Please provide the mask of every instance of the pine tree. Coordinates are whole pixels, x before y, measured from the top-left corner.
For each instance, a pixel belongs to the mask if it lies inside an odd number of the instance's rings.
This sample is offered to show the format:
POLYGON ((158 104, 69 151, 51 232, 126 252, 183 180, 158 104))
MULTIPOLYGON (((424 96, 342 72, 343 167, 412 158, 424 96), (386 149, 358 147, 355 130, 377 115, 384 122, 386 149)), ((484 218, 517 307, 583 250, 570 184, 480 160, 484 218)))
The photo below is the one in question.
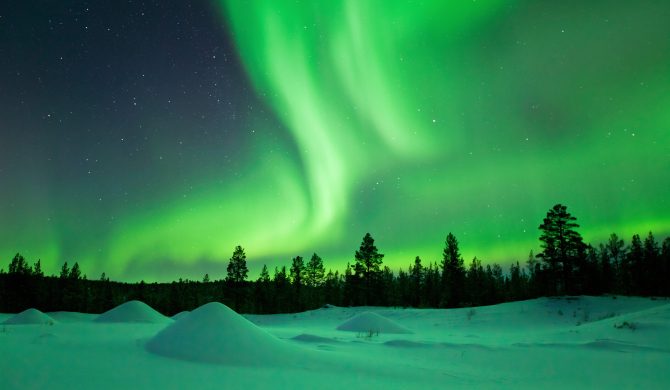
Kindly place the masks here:
POLYGON ((659 277, 662 279, 661 290, 660 294, 664 296, 670 296, 670 237, 666 237, 663 242, 661 252, 661 269, 659 277))
POLYGON ((351 265, 347 263, 343 277, 343 304, 346 306, 352 306, 357 304, 359 300, 359 281, 356 275, 354 275, 351 265))
POLYGON ((257 280, 258 283, 270 283, 270 276, 266 265, 264 264, 259 276, 259 277, 257 280))
POLYGON ((659 277, 661 274, 661 257, 660 248, 653 235, 650 231, 645 239, 643 246, 643 260, 645 287, 645 293, 654 295, 659 294, 663 280, 659 277))
POLYGON ((70 274, 70 273, 67 262, 63 262, 65 263, 62 265, 59 277, 62 280, 64 280, 68 278, 70 274))
POLYGON ((266 313, 273 313, 274 311, 270 302, 271 292, 270 290, 271 282, 270 276, 266 265, 264 264, 255 285, 255 302, 256 312, 261 314, 266 313))
POLYGON ((297 256, 292 259, 292 264, 290 270, 290 276, 292 287, 293 293, 293 297, 292 301, 295 306, 291 309, 294 311, 303 311, 303 304, 302 287, 304 283, 303 278, 304 278, 305 268, 303 259, 301 256, 297 256))
POLYGON ((425 294, 424 301, 428 307, 438 308, 440 304, 441 294, 441 287, 439 267, 438 263, 430 263, 426 271, 424 281, 424 288, 425 294))
POLYGON ((41 267, 41 261, 39 258, 34 265, 32 274, 35 276, 39 277, 43 277, 44 275, 44 274, 41 267))
POLYGON ((407 307, 411 306, 412 302, 412 287, 411 285, 412 283, 409 276, 407 272, 403 271, 401 267, 398 272, 397 283, 397 300, 399 305, 403 307, 407 307))
POLYGON ((370 234, 371 233, 366 233, 359 248, 355 253, 355 261, 356 259, 355 270, 356 276, 364 280, 364 305, 370 305, 375 304, 376 301, 372 299, 372 293, 381 271, 380 269, 384 255, 378 252, 377 248, 374 244, 374 240, 370 234))
POLYGON ((226 280, 229 290, 233 297, 233 307, 235 311, 239 312, 243 310, 243 305, 246 299, 246 288, 245 283, 248 273, 248 269, 246 263, 246 256, 242 247, 240 245, 236 246, 227 266, 227 276, 226 280))
POLYGON ((510 284, 509 293, 507 300, 513 301, 520 300, 524 299, 526 295, 526 279, 525 274, 522 270, 518 261, 510 265, 510 275, 509 280, 510 284))
POLYGON ((634 234, 631 240, 630 246, 627 252, 626 259, 627 267, 629 270, 631 282, 631 289, 627 294, 642 294, 645 286, 644 275, 645 271, 643 261, 643 248, 641 239, 638 234, 634 234))
POLYGON ((388 266, 384 266, 381 272, 380 279, 379 283, 376 284, 377 289, 376 289, 375 294, 376 300, 377 298, 376 304, 384 306, 390 306, 397 305, 398 301, 396 293, 395 277, 392 271, 388 266))
POLYGON ((621 239, 614 233, 612 233, 605 246, 612 269, 613 290, 617 293, 630 294, 632 283, 630 276, 630 268, 627 263, 626 259, 625 246, 623 239, 621 239))
POLYGON ((584 259, 585 246, 581 236, 576 230, 579 226, 576 222, 576 218, 567 212, 567 207, 557 203, 547 214, 539 228, 542 232, 540 238, 542 250, 537 256, 547 264, 551 293, 569 294, 573 293, 572 279, 574 266, 584 259))
POLYGON ((246 260, 246 256, 242 247, 238 245, 235 248, 231 258, 229 259, 229 263, 227 267, 227 276, 226 280, 230 282, 237 283, 241 283, 245 281, 247 277, 248 271, 246 260))
POLYGON ((81 272, 80 267, 78 264, 78 262, 75 262, 71 269, 69 273, 68 278, 72 280, 80 280, 81 278, 81 272))
POLYGON ((325 271, 322 259, 314 252, 310 260, 307 264, 305 272, 305 284, 310 287, 315 288, 319 287, 323 284, 325 275, 325 271))
POLYGON ((468 297, 468 303, 473 306, 481 306, 484 302, 485 287, 484 282, 484 270, 482 266, 481 261, 474 257, 468 268, 466 275, 466 283, 467 287, 466 289, 468 297))
POLYGON ((282 266, 280 270, 276 267, 275 267, 273 279, 274 296, 275 301, 274 306, 277 312, 287 312, 289 309, 289 304, 287 294, 290 284, 289 279, 287 275, 286 267, 282 266))
POLYGON ((424 282, 424 269, 421 263, 421 260, 419 256, 416 256, 413 266, 410 266, 409 270, 411 282, 411 305, 414 307, 420 307, 422 303, 421 301, 423 284, 424 282))
POLYGON ((304 276, 304 280, 307 290, 307 303, 308 307, 317 307, 322 305, 325 303, 323 293, 323 287, 325 279, 325 271, 322 259, 314 252, 305 268, 304 276))
POLYGON ((332 272, 332 270, 329 270, 325 277, 325 281, 323 286, 323 290, 324 302, 329 304, 336 305, 342 305, 342 284, 340 280, 340 276, 338 271, 332 272))
POLYGON ((32 272, 30 267, 23 256, 17 253, 12 260, 10 264, 8 273, 11 274, 26 275, 30 275, 32 272))
POLYGON ((614 279, 613 267, 606 247, 602 242, 599 246, 599 259, 600 281, 600 287, 601 293, 610 293, 613 291, 614 279))
POLYGON ((292 259, 292 264, 290 270, 290 275, 291 281, 294 286, 299 287, 304 284, 303 280, 305 269, 303 258, 301 256, 297 256, 292 259))
POLYGON ((447 236, 443 253, 442 274, 443 304, 447 307, 459 307, 462 305, 463 293, 465 286, 465 272, 464 263, 459 251, 458 242, 455 236, 451 232, 447 236))

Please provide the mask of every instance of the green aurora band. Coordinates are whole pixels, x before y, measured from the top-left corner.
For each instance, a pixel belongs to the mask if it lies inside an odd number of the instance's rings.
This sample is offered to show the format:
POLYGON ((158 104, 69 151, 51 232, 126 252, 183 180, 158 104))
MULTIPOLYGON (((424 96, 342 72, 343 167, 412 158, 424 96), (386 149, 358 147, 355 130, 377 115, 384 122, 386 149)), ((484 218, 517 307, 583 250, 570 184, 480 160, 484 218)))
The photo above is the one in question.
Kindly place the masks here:
MULTIPOLYGON (((456 234, 467 263, 474 255, 486 262, 525 261, 529 250, 538 248, 538 226, 549 207, 562 202, 577 219, 586 242, 600 242, 614 231, 629 241, 631 234, 653 231, 659 238, 670 234, 670 23, 670 6, 664 2, 626 2, 394 1, 349 0, 308 2, 257 0, 220 2, 219 11, 230 27, 242 62, 255 89, 292 137, 293 146, 258 136, 250 148, 239 175, 222 180, 212 171, 186 200, 173 193, 126 211, 101 239, 105 244, 93 243, 76 255, 86 272, 106 271, 111 277, 132 280, 172 279, 150 270, 162 267, 161 259, 171 259, 193 272, 172 277, 201 277, 200 259, 216 259, 223 270, 236 244, 246 248, 253 278, 264 262, 271 266, 289 264, 291 257, 319 252, 328 267, 341 270, 352 257, 364 234, 370 231, 391 268, 406 267, 417 254, 425 261, 439 261, 447 232, 456 234)), ((63 228, 31 232, 45 238, 28 253, 39 255, 54 272, 58 261, 69 260, 58 244, 63 228)), ((28 232, 16 236, 3 255, 30 241, 28 232)), ((249 120, 248 129, 265 126, 249 120)))

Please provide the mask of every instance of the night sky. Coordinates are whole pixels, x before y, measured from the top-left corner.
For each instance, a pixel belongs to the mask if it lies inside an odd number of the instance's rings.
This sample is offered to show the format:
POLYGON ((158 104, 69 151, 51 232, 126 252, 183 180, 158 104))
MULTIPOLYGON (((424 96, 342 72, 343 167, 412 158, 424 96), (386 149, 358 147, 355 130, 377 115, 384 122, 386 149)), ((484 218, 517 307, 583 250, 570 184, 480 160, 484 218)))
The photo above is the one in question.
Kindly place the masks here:
POLYGON ((276 1, 20 1, 0 3, 0 268, 18 251, 32 261, 41 258, 46 273, 56 273, 63 261, 78 262, 91 279, 104 272, 114 280, 164 281, 182 278, 222 278, 235 245, 244 246, 253 278, 262 265, 288 265, 293 256, 320 253, 327 267, 342 270, 369 231, 391 268, 406 267, 418 255, 426 262, 440 260, 447 232, 457 235, 466 263, 475 255, 485 263, 525 261, 530 250, 539 248, 538 226, 549 208, 562 202, 577 219, 586 242, 599 243, 614 231, 629 241, 631 234, 652 231, 660 238, 670 233, 670 2, 664 1, 276 1))

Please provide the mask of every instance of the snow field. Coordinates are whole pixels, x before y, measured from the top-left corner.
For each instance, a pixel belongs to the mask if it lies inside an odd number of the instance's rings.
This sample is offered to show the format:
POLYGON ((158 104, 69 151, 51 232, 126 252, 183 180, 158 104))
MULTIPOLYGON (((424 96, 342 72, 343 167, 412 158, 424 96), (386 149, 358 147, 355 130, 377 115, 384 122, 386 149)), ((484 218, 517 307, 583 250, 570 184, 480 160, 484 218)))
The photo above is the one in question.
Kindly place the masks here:
MULTIPOLYGON (((252 389, 297 388, 351 389, 474 388, 630 388, 663 389, 670 386, 670 300, 626 297, 564 297, 538 299, 477 308, 447 309, 340 308, 333 307, 292 314, 240 316, 220 303, 210 303, 177 320, 159 323, 141 322, 96 322, 96 316, 77 313, 51 313, 57 321, 54 325, 0 325, 0 387, 5 389, 48 388, 53 389, 86 388, 115 389, 122 388, 199 389, 244 388, 252 389), (372 313, 413 332, 368 334, 364 332, 337 330, 338 326, 357 318, 366 318, 365 312, 372 313)), ((1 314, 0 319, 11 319, 11 315, 1 314)))

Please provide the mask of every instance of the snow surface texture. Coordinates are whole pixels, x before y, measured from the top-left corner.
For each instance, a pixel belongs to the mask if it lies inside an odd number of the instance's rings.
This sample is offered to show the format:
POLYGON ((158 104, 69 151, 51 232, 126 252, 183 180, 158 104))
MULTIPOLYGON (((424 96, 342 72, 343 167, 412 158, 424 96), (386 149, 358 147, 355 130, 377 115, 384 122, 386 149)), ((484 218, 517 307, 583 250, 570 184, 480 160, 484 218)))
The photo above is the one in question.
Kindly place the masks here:
POLYGON ((412 333, 408 329, 385 317, 373 312, 366 311, 355 316, 337 327, 338 330, 355 332, 359 332, 370 336, 382 333, 389 334, 407 334, 412 333))
MULTIPOLYGON (((537 299, 483 307, 456 309, 396 309, 373 307, 338 307, 286 314, 238 316, 219 304, 202 307, 176 322, 158 323, 103 323, 92 321, 96 316, 65 312, 51 313, 60 322, 56 325, 0 326, 0 386, 2 390, 47 388, 51 390, 80 388, 101 389, 348 389, 461 389, 484 388, 507 389, 586 388, 609 389, 670 389, 670 300, 632 297, 562 297, 537 299), (375 313, 411 330, 412 334, 388 334, 371 335, 336 330, 339 325, 366 311, 375 313), (181 344, 174 339, 158 337, 169 329, 177 337, 189 339, 181 344), (171 355, 148 352, 152 343, 171 355), (215 344, 215 348, 203 348, 203 340, 215 344), (199 321, 191 317, 198 310, 199 321), (201 339, 196 332, 206 332, 201 339)), ((0 321, 11 318, 10 314, 0 314, 0 321)))
POLYGON ((34 308, 30 308, 7 319, 1 324, 8 325, 26 325, 31 324, 52 325, 56 323, 54 319, 48 315, 34 308))
POLYGON ((115 308, 103 313, 94 321, 99 322, 124 322, 155 323, 167 323, 172 321, 171 319, 161 314, 143 302, 134 300, 120 305, 115 308))

